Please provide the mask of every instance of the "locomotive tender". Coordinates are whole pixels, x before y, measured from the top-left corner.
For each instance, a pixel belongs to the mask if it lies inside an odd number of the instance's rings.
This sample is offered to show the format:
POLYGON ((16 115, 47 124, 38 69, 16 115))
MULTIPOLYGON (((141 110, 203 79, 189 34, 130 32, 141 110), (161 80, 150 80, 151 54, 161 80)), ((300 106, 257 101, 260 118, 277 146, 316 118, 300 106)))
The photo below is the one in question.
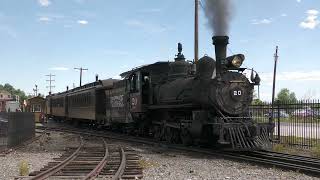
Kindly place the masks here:
POLYGON ((247 68, 240 68, 244 60, 244 55, 240 54, 227 57, 226 52, 229 36, 213 36, 213 42, 215 46, 216 61, 208 56, 204 56, 195 63, 186 61, 182 53, 182 44, 178 44, 178 52, 174 62, 157 62, 153 64, 142 66, 121 74, 122 80, 110 79, 100 81, 97 77, 95 82, 61 93, 47 96, 48 115, 57 118, 75 121, 87 121, 98 125, 107 126, 113 129, 120 129, 125 132, 151 136, 157 139, 173 143, 182 143, 188 145, 196 143, 205 143, 240 150, 260 149, 269 144, 269 136, 274 127, 270 123, 255 123, 249 113, 249 106, 252 102, 254 86, 260 84, 260 79, 257 74, 249 79, 242 73, 247 68))

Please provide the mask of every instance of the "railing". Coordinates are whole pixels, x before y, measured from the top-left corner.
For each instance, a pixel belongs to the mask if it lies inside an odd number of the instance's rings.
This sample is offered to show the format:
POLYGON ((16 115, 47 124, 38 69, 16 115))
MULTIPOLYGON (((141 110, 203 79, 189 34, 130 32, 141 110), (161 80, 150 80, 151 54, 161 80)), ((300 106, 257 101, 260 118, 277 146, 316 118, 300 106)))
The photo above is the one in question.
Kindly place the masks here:
POLYGON ((271 121, 275 124, 275 128, 273 134, 273 142, 293 146, 298 146, 307 148, 316 146, 320 144, 320 100, 310 100, 308 101, 299 101, 295 103, 286 102, 282 103, 275 103, 272 109, 271 103, 266 103, 259 105, 252 105, 250 108, 251 115, 256 122, 267 122, 271 121))

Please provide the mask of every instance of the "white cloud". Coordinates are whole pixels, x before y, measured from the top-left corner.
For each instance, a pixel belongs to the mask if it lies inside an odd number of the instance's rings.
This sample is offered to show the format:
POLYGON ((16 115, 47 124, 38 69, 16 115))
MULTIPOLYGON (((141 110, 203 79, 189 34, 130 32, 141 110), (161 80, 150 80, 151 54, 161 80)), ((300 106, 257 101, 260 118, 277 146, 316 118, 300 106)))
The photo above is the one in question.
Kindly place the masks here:
POLYGON ((42 16, 41 18, 40 16, 38 20, 44 22, 48 22, 52 20, 51 18, 46 16, 42 16))
POLYGON ((66 28, 72 28, 72 25, 67 24, 62 27, 66 28))
MULTIPOLYGON (((314 70, 312 71, 301 71, 283 72, 277 73, 277 77, 276 75, 277 81, 320 81, 320 71, 318 70, 314 70)), ((260 73, 261 78, 262 80, 262 84, 271 85, 272 83, 273 77, 273 73, 260 73)))
POLYGON ((152 8, 148 9, 144 9, 139 12, 146 13, 157 13, 161 12, 161 9, 157 8, 152 8))
POLYGON ((302 1, 300 0, 295 0, 299 3, 302 1))
POLYGON ((13 38, 17 38, 18 36, 15 30, 9 26, 7 25, 1 25, 0 23, 0 32, 4 32, 5 33, 9 36, 13 38))
POLYGON ((319 25, 320 21, 318 19, 318 14, 319 12, 317 10, 311 9, 306 12, 307 16, 305 20, 304 21, 300 23, 300 27, 304 28, 305 29, 314 29, 319 25))
POLYGON ((38 2, 41 6, 46 7, 47 7, 51 4, 50 0, 38 0, 38 2))
POLYGON ((251 24, 255 25, 268 24, 272 23, 272 19, 263 19, 259 20, 255 19, 253 20, 252 20, 251 24))
POLYGON ((164 32, 168 30, 168 27, 163 26, 158 24, 145 23, 141 21, 133 19, 134 20, 129 20, 125 22, 126 25, 138 28, 140 28, 149 33, 159 33, 164 32))
POLYGON ((129 20, 125 22, 126 25, 140 27, 144 26, 144 25, 141 21, 135 20, 129 20))
POLYGON ((66 71, 70 69, 66 67, 51 67, 53 68, 49 68, 49 70, 58 71, 66 71))
POLYGON ((105 54, 110 55, 128 55, 129 53, 130 52, 119 50, 108 50, 104 51, 105 54))
POLYGON ((282 17, 286 17, 289 16, 285 13, 282 13, 281 15, 282 17))
POLYGON ((78 20, 77 23, 83 25, 89 24, 88 23, 88 21, 84 20, 78 20))
POLYGON ((39 21, 52 21, 61 20, 66 18, 67 17, 62 14, 52 13, 38 13, 37 16, 39 21))

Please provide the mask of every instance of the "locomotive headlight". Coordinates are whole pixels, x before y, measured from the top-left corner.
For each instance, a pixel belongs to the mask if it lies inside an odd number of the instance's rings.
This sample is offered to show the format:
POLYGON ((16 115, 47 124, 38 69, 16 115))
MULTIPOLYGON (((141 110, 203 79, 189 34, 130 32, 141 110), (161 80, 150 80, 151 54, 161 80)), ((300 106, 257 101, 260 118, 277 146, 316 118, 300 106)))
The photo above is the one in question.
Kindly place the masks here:
POLYGON ((234 57, 231 63, 232 63, 233 66, 237 68, 240 68, 243 62, 243 60, 238 56, 234 56, 234 57))

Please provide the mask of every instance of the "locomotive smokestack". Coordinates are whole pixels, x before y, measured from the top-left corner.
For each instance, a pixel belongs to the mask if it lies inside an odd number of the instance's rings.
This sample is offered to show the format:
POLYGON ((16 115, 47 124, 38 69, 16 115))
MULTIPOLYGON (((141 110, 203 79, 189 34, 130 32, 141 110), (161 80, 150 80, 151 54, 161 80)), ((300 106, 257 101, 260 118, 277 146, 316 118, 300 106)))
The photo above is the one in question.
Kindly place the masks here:
POLYGON ((215 46, 216 64, 216 74, 219 76, 222 70, 222 64, 226 58, 227 56, 227 46, 229 43, 229 37, 227 36, 213 36, 212 41, 213 39, 213 45, 215 46))

